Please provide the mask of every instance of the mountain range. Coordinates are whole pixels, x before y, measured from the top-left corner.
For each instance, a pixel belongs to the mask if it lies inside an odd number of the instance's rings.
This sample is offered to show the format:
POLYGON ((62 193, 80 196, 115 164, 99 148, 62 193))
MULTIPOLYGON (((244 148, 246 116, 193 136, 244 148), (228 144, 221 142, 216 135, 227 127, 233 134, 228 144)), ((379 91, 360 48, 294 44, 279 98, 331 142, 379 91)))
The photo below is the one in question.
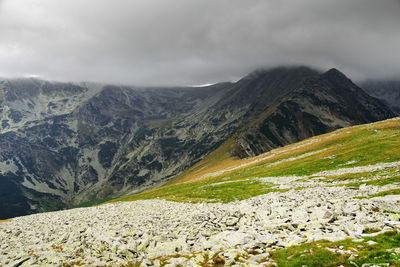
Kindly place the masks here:
POLYGON ((96 202, 141 191, 162 185, 203 158, 230 138, 234 144, 230 154, 241 158, 258 155, 268 150, 347 126, 377 121, 395 116, 399 110, 399 102, 393 101, 392 92, 396 92, 396 83, 390 83, 389 90, 372 81, 361 85, 369 94, 355 84, 338 70, 332 69, 324 73, 305 67, 283 67, 275 69, 255 71, 236 82, 220 83, 200 88, 190 87, 146 88, 88 83, 62 83, 31 79, 4 79, 0 81, 0 219, 45 211, 62 209, 96 202))

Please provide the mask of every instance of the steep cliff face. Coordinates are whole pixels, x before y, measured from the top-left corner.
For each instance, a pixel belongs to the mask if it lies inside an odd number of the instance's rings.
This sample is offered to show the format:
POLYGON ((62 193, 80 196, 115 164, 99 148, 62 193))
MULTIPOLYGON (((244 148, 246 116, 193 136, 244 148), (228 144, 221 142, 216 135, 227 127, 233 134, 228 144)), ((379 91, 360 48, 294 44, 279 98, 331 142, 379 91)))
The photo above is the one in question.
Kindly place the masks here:
POLYGON ((326 133, 339 128, 381 120, 396 116, 381 100, 370 96, 357 86, 343 74, 334 68, 325 73, 306 77, 296 84, 297 88, 291 91, 271 105, 255 122, 248 125, 236 139, 236 145, 232 154, 242 157, 254 156, 270 150, 274 148, 296 142, 315 135, 326 133))
POLYGON ((321 74, 306 67, 258 70, 235 83, 223 83, 201 88, 140 88, 82 83, 57 83, 31 79, 6 80, 0 81, 0 117, 1 121, 0 146, 0 218, 4 218, 43 211, 60 209, 152 188, 164 183, 201 159, 227 139, 237 135, 236 156, 249 156, 340 127, 383 119, 394 115, 381 102, 368 96, 343 75, 334 70, 321 74))

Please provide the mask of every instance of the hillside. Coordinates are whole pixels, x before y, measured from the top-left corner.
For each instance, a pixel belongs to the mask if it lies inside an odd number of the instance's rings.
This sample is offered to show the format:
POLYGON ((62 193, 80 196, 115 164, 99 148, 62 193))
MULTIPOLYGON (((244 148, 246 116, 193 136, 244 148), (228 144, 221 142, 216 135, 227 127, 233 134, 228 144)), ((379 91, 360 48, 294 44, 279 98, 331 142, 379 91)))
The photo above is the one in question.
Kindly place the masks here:
POLYGON ((337 185, 359 186, 365 182, 370 184, 379 183, 397 183, 400 170, 400 117, 376 123, 345 128, 323 135, 313 137, 301 142, 276 149, 258 156, 246 159, 237 159, 230 157, 229 152, 233 142, 229 141, 203 160, 188 170, 171 183, 165 186, 142 193, 115 199, 109 202, 128 201, 143 199, 160 198, 171 200, 198 202, 227 202, 244 199, 266 193, 284 190, 337 185), (386 177, 395 179, 385 181, 386 177), (380 180, 384 174, 385 179, 380 180))
POLYGON ((257 154, 342 127, 381 120, 395 116, 393 112, 383 103, 365 93, 337 70, 321 73, 306 67, 281 68, 255 71, 235 83, 221 83, 205 87, 150 88, 82 83, 61 83, 30 79, 13 79, 0 81, 0 116, 2 124, 0 134, 0 219, 97 203, 109 199, 158 187, 166 183, 202 159, 228 140, 235 140, 231 153, 242 157, 257 154))
POLYGON ((0 265, 84 264, 99 265, 110 264, 123 266, 172 264, 197 265, 207 266, 236 263, 243 266, 260 264, 285 266, 317 264, 325 266, 376 264, 387 264, 396 266, 400 259, 400 236, 398 232, 400 225, 400 117, 386 121, 346 128, 274 150, 256 157, 242 160, 229 158, 230 140, 169 185, 150 191, 114 200, 104 205, 19 217, 0 224, 1 255, 0 265))

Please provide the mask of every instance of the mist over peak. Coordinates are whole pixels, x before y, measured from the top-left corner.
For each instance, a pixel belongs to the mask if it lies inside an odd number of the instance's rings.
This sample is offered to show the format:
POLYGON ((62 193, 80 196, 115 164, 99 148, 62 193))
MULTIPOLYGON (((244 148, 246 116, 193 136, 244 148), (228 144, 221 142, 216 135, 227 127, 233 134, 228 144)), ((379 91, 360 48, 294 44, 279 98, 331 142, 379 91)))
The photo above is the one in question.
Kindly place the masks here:
POLYGON ((399 1, 393 0, 375 1, 371 0, 335 1, 304 0, 298 1, 219 0, 215 1, 151 0, 145 2, 118 0, 112 2, 104 0, 61 0, 56 2, 49 0, 37 0, 33 2, 18 0, 2 0, 0 4, 0 76, 15 77, 34 75, 52 80, 67 81, 89 81, 150 86, 210 84, 222 81, 233 81, 258 68, 268 68, 284 65, 305 65, 320 69, 326 69, 335 66, 354 79, 397 77, 400 72, 400 62, 398 25, 399 1))

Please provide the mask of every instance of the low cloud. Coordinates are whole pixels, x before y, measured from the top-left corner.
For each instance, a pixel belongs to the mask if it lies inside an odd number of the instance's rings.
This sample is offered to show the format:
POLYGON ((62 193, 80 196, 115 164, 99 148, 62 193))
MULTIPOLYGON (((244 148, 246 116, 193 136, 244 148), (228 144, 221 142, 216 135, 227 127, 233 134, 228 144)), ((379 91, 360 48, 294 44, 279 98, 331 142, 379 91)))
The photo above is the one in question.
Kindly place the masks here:
POLYGON ((79 81, 83 80, 144 85, 179 85, 202 84, 220 81, 234 80, 258 67, 272 67, 282 65, 308 65, 323 69, 337 67, 355 79, 393 77, 399 77, 400 71, 400 19, 400 0, 339 0, 335 1, 321 0, 218 0, 214 1, 194 0, 150 0, 142 1, 120 0, 30 0, 0 0, 0 76, 20 76, 35 75, 49 79, 79 81))

